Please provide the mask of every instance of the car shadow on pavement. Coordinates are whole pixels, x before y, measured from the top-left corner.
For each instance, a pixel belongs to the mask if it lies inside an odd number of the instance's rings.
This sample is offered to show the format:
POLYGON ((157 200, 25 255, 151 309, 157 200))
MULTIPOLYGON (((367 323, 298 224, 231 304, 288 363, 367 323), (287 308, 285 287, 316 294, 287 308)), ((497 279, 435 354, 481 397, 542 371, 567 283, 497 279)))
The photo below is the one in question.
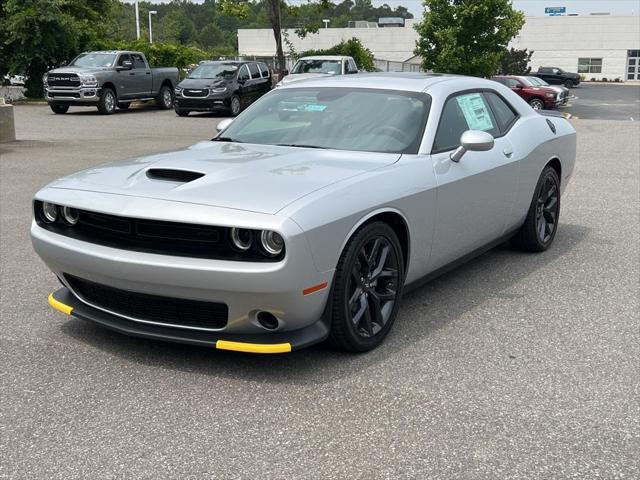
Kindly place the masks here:
MULTIPOLYGON (((77 340, 112 355, 116 355, 130 362, 137 362, 144 365, 211 376, 241 378, 245 380, 297 385, 328 383, 340 378, 361 375, 370 369, 374 370, 395 356, 400 356, 405 349, 414 348, 421 342, 427 343, 428 337, 492 297, 512 301, 520 296, 506 291, 543 267, 547 268, 582 243, 589 233, 589 228, 580 225, 562 224, 552 248, 542 254, 531 254, 514 251, 505 245, 498 247, 410 292, 405 296, 394 327, 385 342, 374 351, 359 355, 337 352, 320 345, 283 355, 259 355, 230 352, 179 344, 175 344, 130 337, 102 328, 89 322, 73 319, 64 323, 60 327, 64 333, 77 340)), ((490 322, 490 318, 479 318, 477 322, 490 322)))

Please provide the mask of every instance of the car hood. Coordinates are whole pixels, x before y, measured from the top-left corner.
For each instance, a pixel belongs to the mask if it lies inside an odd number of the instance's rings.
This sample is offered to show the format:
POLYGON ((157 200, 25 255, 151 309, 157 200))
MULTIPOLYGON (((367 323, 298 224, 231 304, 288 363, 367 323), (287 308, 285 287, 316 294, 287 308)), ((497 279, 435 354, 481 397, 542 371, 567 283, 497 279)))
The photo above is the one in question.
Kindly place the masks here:
POLYGON ((226 86, 228 82, 223 79, 194 79, 186 78, 180 82, 178 86, 182 88, 195 89, 208 88, 212 88, 226 86))
POLYGON ((68 74, 72 73, 93 74, 102 72, 111 69, 108 67, 93 67, 71 66, 67 66, 54 69, 47 72, 49 74, 68 74))
POLYGON ((341 151, 208 141, 199 143, 185 150, 155 155, 102 165, 70 175, 51 183, 48 187, 107 193, 199 204, 273 214, 300 198, 312 192, 345 179, 394 163, 400 158, 400 154, 341 151), (187 171, 203 175, 191 181, 168 180, 149 177, 155 169, 187 171))

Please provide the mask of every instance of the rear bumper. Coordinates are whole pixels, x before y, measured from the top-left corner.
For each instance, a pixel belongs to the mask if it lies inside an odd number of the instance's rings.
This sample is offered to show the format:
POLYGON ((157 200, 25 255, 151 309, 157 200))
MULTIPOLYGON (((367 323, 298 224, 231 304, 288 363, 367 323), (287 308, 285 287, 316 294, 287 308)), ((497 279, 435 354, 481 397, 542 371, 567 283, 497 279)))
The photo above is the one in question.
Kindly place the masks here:
POLYGON ((234 334, 176 329, 157 325, 143 324, 110 314, 87 305, 76 298, 67 288, 64 287, 50 294, 48 301, 51 306, 62 313, 95 323, 103 327, 128 335, 157 340, 210 347, 223 350, 228 350, 252 353, 284 353, 303 348, 322 341, 327 338, 329 331, 326 321, 321 319, 312 324, 298 330, 265 334, 234 334))

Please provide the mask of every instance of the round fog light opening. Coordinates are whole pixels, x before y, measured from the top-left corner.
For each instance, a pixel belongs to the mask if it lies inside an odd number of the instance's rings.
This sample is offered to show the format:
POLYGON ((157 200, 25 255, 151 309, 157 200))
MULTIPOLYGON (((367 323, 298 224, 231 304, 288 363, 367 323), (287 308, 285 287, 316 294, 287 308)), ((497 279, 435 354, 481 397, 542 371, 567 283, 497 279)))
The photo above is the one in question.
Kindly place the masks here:
POLYGON ((247 251, 251 247, 253 239, 253 235, 251 231, 252 230, 236 228, 235 227, 231 229, 231 240, 234 247, 241 251, 247 251))
POLYGON ((48 202, 43 202, 42 207, 42 211, 45 221, 49 223, 52 223, 56 221, 58 214, 58 209, 56 205, 48 202))
POLYGON ((266 253, 272 256, 276 256, 282 252, 284 247, 284 241, 281 235, 276 232, 268 230, 264 230, 261 234, 261 242, 262 246, 266 253))
POLYGON ((79 212, 74 208, 65 206, 63 209, 63 215, 64 219, 68 224, 73 226, 74 225, 78 222, 79 216, 79 212))
POLYGON ((269 330, 275 330, 279 325, 278 320, 272 313, 264 311, 260 311, 257 315, 257 319, 261 326, 269 330))

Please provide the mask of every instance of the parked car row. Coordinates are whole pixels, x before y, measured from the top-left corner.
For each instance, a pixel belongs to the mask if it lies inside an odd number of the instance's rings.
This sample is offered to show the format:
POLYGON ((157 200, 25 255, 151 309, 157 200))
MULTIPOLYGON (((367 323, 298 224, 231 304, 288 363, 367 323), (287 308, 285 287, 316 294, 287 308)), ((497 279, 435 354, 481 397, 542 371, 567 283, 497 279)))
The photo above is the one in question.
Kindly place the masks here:
POLYGON ((557 108, 562 105, 567 104, 570 94, 569 89, 563 86, 552 86, 542 79, 535 76, 502 75, 493 77, 492 80, 496 81, 510 88, 528 103, 535 110, 541 110, 545 109, 549 110, 557 108))

